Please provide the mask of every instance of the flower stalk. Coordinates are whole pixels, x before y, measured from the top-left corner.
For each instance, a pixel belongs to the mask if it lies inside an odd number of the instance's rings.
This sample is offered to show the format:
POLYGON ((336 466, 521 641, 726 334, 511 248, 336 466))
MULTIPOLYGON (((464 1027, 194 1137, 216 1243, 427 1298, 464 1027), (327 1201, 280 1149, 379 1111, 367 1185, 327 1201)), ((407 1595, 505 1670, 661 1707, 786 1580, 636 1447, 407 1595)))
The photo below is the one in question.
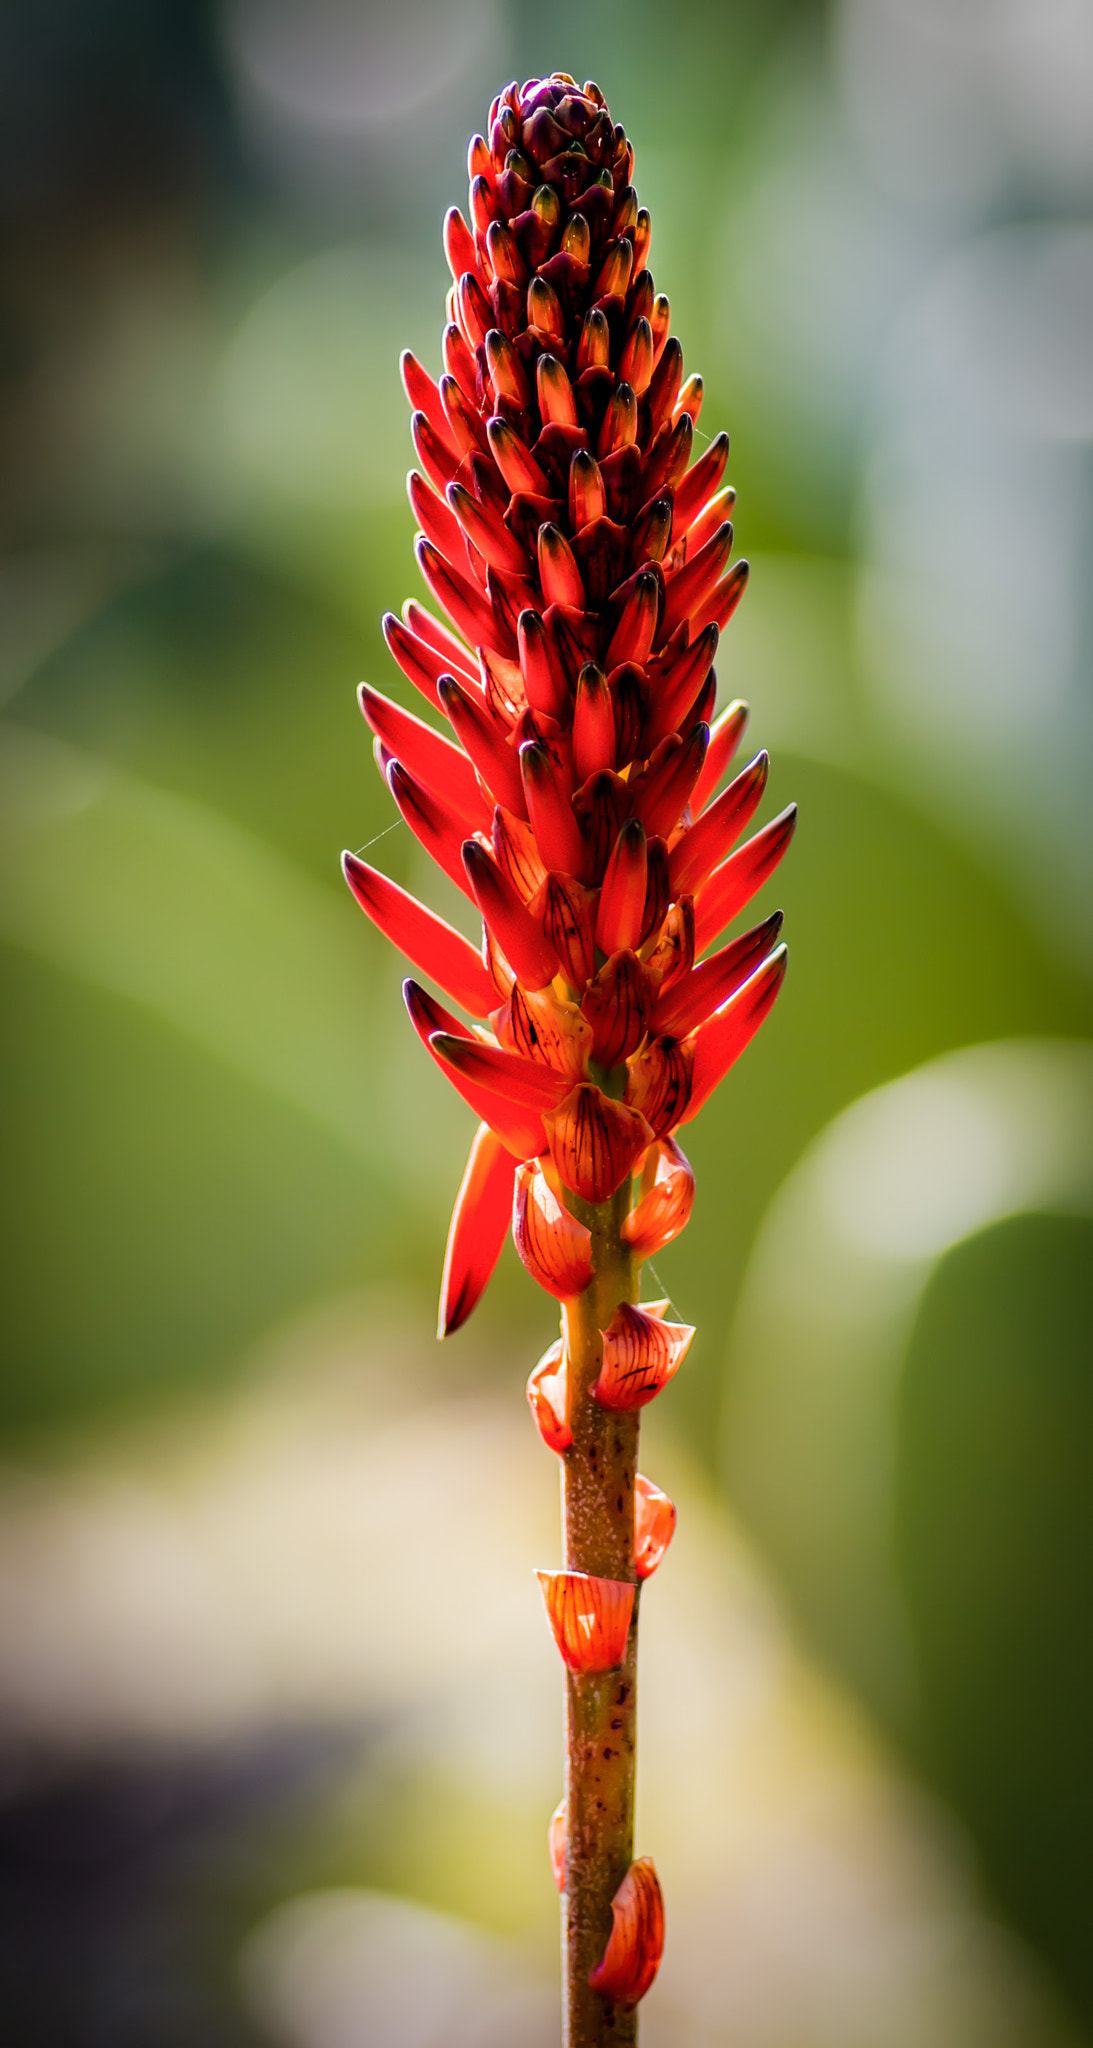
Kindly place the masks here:
POLYGON ((402 364, 418 468, 408 478, 420 569, 444 620, 413 600, 383 624, 389 649, 431 715, 423 719, 363 685, 360 706, 375 736, 376 761, 404 821, 482 923, 482 947, 352 854, 343 863, 360 908, 470 1022, 412 979, 403 988, 414 1030, 480 1122, 452 1217, 441 1290, 440 1335, 459 1329, 483 1294, 510 1226, 521 1262, 561 1309, 561 1334, 531 1373, 527 1396, 543 1441, 563 1464, 564 1564, 538 1575, 566 1680, 565 1796, 550 1825, 550 1860, 563 1894, 565 2048, 636 2042, 638 2005, 656 1976, 664 1940, 664 1904, 652 1859, 633 1856, 638 1596, 672 1540, 675 1505, 637 1469, 639 1414, 680 1368, 693 1331, 666 1320, 667 1302, 640 1302, 641 1267, 687 1225, 695 1181, 677 1135, 743 1052, 775 1001, 786 967, 779 912, 721 945, 721 936, 776 869, 794 829, 792 807, 737 846, 764 794, 770 763, 762 752, 721 790, 748 719, 738 700, 716 713, 715 652, 747 583, 747 563, 731 563, 733 490, 722 483, 729 443, 722 433, 692 462, 703 382, 683 376, 683 353, 647 266, 652 225, 631 184, 634 151, 596 88, 560 74, 505 88, 469 149, 469 216, 449 210, 443 240, 452 276, 437 381, 408 353, 402 364))

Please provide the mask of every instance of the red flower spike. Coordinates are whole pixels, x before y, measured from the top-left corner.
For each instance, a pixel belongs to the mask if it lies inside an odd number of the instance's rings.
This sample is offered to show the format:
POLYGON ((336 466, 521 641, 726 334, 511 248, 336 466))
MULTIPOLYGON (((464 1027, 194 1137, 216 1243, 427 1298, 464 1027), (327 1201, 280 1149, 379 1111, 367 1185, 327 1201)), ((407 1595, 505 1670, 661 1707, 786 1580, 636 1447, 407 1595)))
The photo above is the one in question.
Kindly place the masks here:
POLYGON ((769 755, 762 750, 686 831, 673 848, 670 858, 670 886, 673 895, 692 893, 712 870, 726 857, 757 808, 765 788, 769 769, 769 755))
POLYGON ((681 1120, 690 1122, 748 1044, 772 1007, 784 979, 787 961, 786 948, 780 945, 727 1003, 699 1028, 694 1039, 694 1061, 690 1102, 681 1120))
POLYGON ((696 819, 702 812, 737 750, 749 717, 749 707, 743 701, 735 700, 722 711, 712 725, 706 758, 691 797, 692 813, 696 819))
POLYGON ((433 728, 364 683, 358 689, 359 706, 371 730, 382 741, 389 754, 399 759, 422 784, 444 795, 477 826, 489 823, 491 807, 484 801, 471 763, 463 752, 433 728))
POLYGON ((515 1246, 523 1265, 542 1288, 562 1302, 570 1300, 583 1291, 592 1277, 590 1232, 562 1207, 537 1163, 526 1162, 517 1168, 512 1210, 512 1229, 515 1246))
POLYGON ((417 966, 474 1016, 485 1018, 494 1006, 494 990, 477 951, 464 936, 379 872, 348 852, 342 855, 345 878, 357 902, 382 933, 417 966))
POLYGON ((489 851, 477 841, 469 839, 462 845, 462 860, 472 896, 518 978, 530 989, 544 988, 553 978, 558 969, 558 960, 538 921, 527 910, 516 891, 489 851))
POLYGON ((674 983, 657 1001, 650 1020, 652 1033, 683 1038, 693 1031, 740 988, 775 944, 783 922, 783 913, 777 910, 769 918, 702 962, 688 974, 674 983))
POLYGON ((612 1903, 613 1925, 603 1959, 589 1975, 589 1985, 603 1996, 625 2005, 637 2004, 651 1987, 659 1968, 664 1944, 664 1901, 652 1860, 644 1856, 632 1863, 612 1903))
POLYGON ((608 956, 623 948, 632 948, 641 943, 647 888, 647 853, 646 832, 639 818, 631 817, 623 825, 608 860, 601 887, 596 924, 596 942, 608 956))
POLYGON ((564 1892, 565 1884, 565 1856, 566 1808, 564 1798, 559 1804, 551 1818, 548 1830, 548 1848, 552 1874, 556 1887, 560 1893, 564 1892))
POLYGON ((621 1303, 603 1336, 603 1364, 592 1395, 603 1408, 624 1413, 646 1406, 678 1371, 695 1332, 692 1326, 670 1324, 643 1308, 621 1303))
POLYGON ((647 1152, 640 1183, 639 1199, 622 1226, 621 1235, 640 1263, 651 1258, 682 1232, 690 1218, 693 1205, 695 1185, 694 1172, 674 1138, 666 1137, 647 1152))
POLYGON ((556 1340, 547 1350, 529 1377, 526 1393, 536 1425, 545 1444, 560 1456, 572 1442, 572 1433, 566 1421, 566 1361, 562 1340, 556 1340))
POLYGON ((587 1202, 605 1201, 622 1183, 655 1135, 643 1114, 607 1096, 592 1083, 580 1083, 556 1109, 544 1112, 543 1120, 551 1154, 562 1184, 587 1202))
POLYGON ((568 1669, 578 1673, 605 1672, 619 1666, 625 1653, 635 1593, 634 1584, 579 1573, 538 1571, 538 1576, 556 1645, 568 1669))
POLYGON ((696 896, 695 923, 695 951, 702 952, 747 904, 777 867, 793 835, 797 814, 796 805, 791 805, 763 828, 712 872, 696 896))
POLYGON ((671 1499, 639 1472, 635 1480, 635 1569, 639 1581, 648 1578, 656 1571, 671 1541, 677 1522, 677 1511, 671 1499))
POLYGON ((478 1128, 452 1213, 441 1283, 438 1336, 444 1338, 458 1330, 475 1308, 496 1266, 509 1227, 515 1166, 512 1156, 486 1123, 478 1128))

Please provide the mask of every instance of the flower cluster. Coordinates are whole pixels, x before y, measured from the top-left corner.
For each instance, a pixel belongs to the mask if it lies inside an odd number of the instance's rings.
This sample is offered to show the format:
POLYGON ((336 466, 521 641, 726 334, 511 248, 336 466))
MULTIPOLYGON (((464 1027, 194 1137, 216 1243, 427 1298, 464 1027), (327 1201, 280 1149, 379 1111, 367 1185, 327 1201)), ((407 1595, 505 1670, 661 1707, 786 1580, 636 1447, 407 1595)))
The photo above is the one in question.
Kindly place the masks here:
MULTIPOLYGON (((520 1257, 540 1285, 564 1304, 580 1296, 594 1276, 587 1211, 629 1188, 621 1237, 639 1266, 687 1224, 695 1181, 675 1134, 698 1111, 769 1012, 785 972, 779 912, 724 944, 716 943, 777 866, 794 828, 792 807, 738 845, 764 794, 769 762, 763 752, 725 782, 746 725, 746 706, 733 701, 714 719, 716 647, 746 585, 747 563, 731 564, 733 491, 723 483, 729 440, 720 433, 692 463, 702 379, 683 375, 682 352, 648 268, 651 223, 632 186, 633 150, 596 87, 559 74, 502 92, 469 152, 469 218, 452 208, 443 231, 452 278, 438 381, 407 353, 401 362, 419 468, 409 476, 419 566, 446 624, 413 600, 384 626, 393 657, 447 729, 418 718, 366 685, 359 693, 382 773, 407 826, 482 917, 482 949, 358 857, 345 855, 346 879, 364 911, 471 1022, 410 979, 406 1006, 423 1043, 480 1120, 452 1219, 442 1286, 440 1333, 458 1329, 482 1294, 510 1225, 520 1257)), ((620 1303, 605 1331, 593 1402, 621 1414, 647 1404, 677 1369, 693 1332, 664 1320, 665 1305, 620 1303)), ((624 1657, 636 1585, 570 1570, 540 1575, 556 1642, 571 1672, 604 1672, 624 1657)), ((654 1871, 640 1859, 615 1899, 615 1930, 594 1983, 604 1996, 636 2001, 655 1970, 664 1920, 654 1871)), ((564 1458, 571 1441, 564 1345, 554 1345, 532 1374, 527 1393, 544 1440, 564 1458)), ((634 1581, 654 1571, 675 1527, 672 1502, 639 1474, 635 1482, 634 1581)))

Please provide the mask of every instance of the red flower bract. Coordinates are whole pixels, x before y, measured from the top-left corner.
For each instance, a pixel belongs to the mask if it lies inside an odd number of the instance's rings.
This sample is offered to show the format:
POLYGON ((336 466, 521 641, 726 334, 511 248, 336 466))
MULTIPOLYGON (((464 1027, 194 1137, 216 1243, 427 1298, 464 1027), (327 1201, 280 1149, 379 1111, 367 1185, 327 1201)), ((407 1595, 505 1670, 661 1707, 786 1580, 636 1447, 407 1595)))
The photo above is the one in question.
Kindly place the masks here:
MULTIPOLYGON (((347 857, 347 877, 361 907, 412 961, 494 1032, 453 1030, 419 990, 409 999, 417 1028, 445 1072, 500 1140, 500 1150, 477 1143, 449 1253, 442 1326, 455 1327, 477 1299, 492 1264, 513 1154, 543 1159, 562 1197, 600 1203, 696 1109, 761 1020, 780 982, 774 917, 706 962, 694 962, 769 876, 790 839, 792 811, 732 852, 764 790, 765 755, 716 795, 747 715, 733 704, 711 732, 716 644, 745 587, 747 564, 731 565, 733 493, 721 484, 729 444, 722 434, 690 466, 702 380, 683 376, 682 352, 648 268, 651 226, 632 185, 633 150, 596 89, 558 74, 506 90, 470 151, 469 220, 450 210, 443 239, 452 274, 439 380, 407 353, 402 364, 419 467, 409 477, 418 563, 446 624, 415 602, 384 626, 394 660, 447 727, 444 735, 368 688, 361 695, 381 766, 406 825, 483 916, 482 968, 461 936, 363 863, 347 857), (472 1208, 483 1202, 483 1244, 473 1246, 472 1208)), ((690 1196, 659 1167, 648 1182, 632 1243, 644 1251, 682 1226, 690 1196)), ((518 1201, 523 1256, 552 1293, 574 1283, 581 1260, 536 1254, 527 1199, 518 1201)))

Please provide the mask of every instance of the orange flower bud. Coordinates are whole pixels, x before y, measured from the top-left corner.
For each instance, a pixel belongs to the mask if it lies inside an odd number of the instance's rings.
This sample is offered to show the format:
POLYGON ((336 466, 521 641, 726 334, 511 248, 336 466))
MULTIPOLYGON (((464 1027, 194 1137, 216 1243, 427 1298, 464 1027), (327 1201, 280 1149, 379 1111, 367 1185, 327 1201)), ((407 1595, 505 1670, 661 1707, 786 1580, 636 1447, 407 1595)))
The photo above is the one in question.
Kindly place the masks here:
POLYGON ((566 1421, 566 1358, 561 1340, 555 1340, 529 1376, 526 1391, 534 1419, 544 1442, 551 1449, 559 1454, 563 1453, 572 1442, 572 1433, 566 1421))
POLYGON ((664 1902, 652 1859, 643 1856, 632 1863, 612 1903, 613 1925, 603 1959, 589 1975, 589 1984, 600 1994, 624 2004, 637 2004, 655 1980, 663 1952, 664 1938, 664 1902))
POLYGON ((693 1326, 668 1324, 645 1308, 620 1304, 603 1336, 603 1365, 592 1394, 602 1407, 623 1412, 641 1408, 658 1394, 677 1371, 694 1335, 693 1326))
POLYGON ((518 1255, 537 1283, 558 1300, 570 1300, 584 1290, 592 1276, 590 1232, 559 1203, 537 1162, 531 1161, 519 1165, 515 1180, 512 1229, 518 1255))
POLYGON ((639 1472, 635 1477, 635 1567, 639 1581, 653 1575, 664 1555, 675 1531, 677 1517, 675 1505, 666 1494, 639 1472))
POLYGON ((648 1259, 679 1235, 689 1220, 693 1205, 695 1182, 692 1168, 675 1140, 669 1137, 663 1139, 647 1153, 641 1181, 640 1198, 622 1225, 621 1235, 639 1261, 648 1259))
POLYGON ((542 1117, 551 1153, 562 1184, 587 1201, 604 1201, 621 1185, 654 1135, 645 1117, 630 1107, 605 1096, 596 1085, 581 1082, 560 1105, 542 1117))
POLYGON ((605 1672, 616 1667, 624 1657, 635 1593, 634 1584, 580 1573, 537 1571, 547 1613, 559 1652, 569 1669, 579 1673, 605 1672))

